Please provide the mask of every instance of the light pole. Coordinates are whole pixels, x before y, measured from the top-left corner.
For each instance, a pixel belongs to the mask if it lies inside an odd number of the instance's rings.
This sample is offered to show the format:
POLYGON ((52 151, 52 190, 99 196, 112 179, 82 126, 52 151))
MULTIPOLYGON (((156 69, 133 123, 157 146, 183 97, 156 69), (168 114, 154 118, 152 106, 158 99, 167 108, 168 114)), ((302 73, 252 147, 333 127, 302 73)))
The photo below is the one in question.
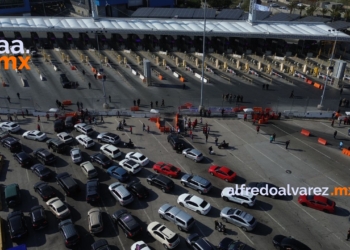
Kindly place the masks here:
POLYGON ((44 10, 44 14, 46 17, 46 12, 44 2, 44 0, 42 0, 43 10, 44 10))
MULTIPOLYGON (((97 42, 98 54, 99 62, 99 66, 98 73, 101 72, 102 72, 102 67, 100 55, 99 44, 98 36, 104 33, 101 31, 96 31, 95 35, 96 35, 97 42)), ((106 77, 104 75, 102 80, 103 88, 103 93, 104 101, 103 106, 106 110, 107 108, 108 110, 109 106, 106 99, 105 84, 106 77)))
MULTIPOLYGON (((322 109, 323 107, 323 101, 325 94, 325 92, 328 80, 329 70, 329 68, 327 71, 325 80, 324 85, 323 92, 321 96, 321 100, 319 105, 317 107, 318 109, 322 109)), ((329 31, 331 35, 334 32, 336 32, 336 38, 334 43, 330 60, 330 66, 332 66, 332 63, 334 55, 336 44, 338 36, 338 33, 339 31, 335 29, 331 29, 333 30, 328 30, 328 33, 329 31)))
POLYGON ((202 61, 202 65, 201 82, 201 96, 199 110, 202 110, 203 108, 203 96, 204 78, 204 73, 205 55, 205 49, 206 31, 206 15, 207 1, 205 0, 204 11, 204 21, 203 38, 203 46, 202 61))

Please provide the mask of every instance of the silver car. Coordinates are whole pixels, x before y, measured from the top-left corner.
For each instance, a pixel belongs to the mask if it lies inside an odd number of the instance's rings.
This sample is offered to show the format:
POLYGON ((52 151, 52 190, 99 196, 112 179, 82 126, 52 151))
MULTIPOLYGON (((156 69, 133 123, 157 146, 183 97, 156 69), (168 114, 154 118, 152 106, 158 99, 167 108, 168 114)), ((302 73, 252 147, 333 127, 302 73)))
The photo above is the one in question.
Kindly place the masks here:
POLYGON ((226 207, 221 210, 220 215, 220 216, 224 222, 229 223, 230 223, 239 227, 244 231, 251 231, 255 228, 257 224, 257 220, 251 215, 239 209, 227 207, 226 207))
POLYGON ((204 158, 202 153, 199 150, 195 149, 187 148, 189 149, 184 149, 182 152, 183 155, 187 158, 189 158, 195 161, 195 162, 199 162, 204 158))
POLYGON ((211 182, 204 178, 197 175, 195 175, 185 174, 181 179, 181 184, 186 187, 189 187, 195 190, 199 193, 201 194, 205 194, 209 192, 211 190, 212 186, 211 182))
POLYGON ((74 163, 78 163, 82 162, 83 159, 82 156, 80 149, 76 148, 74 148, 70 150, 70 154, 71 158, 74 163))

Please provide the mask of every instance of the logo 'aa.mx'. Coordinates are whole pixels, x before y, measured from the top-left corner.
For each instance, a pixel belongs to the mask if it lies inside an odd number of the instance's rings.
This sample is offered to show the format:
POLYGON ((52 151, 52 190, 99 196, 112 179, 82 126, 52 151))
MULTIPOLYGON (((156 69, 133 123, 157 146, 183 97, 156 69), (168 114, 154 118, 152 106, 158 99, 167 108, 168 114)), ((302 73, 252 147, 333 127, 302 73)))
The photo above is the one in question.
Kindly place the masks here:
MULTIPOLYGON (((0 63, 3 62, 4 64, 4 69, 7 70, 9 69, 9 64, 11 61, 12 65, 12 69, 21 69, 26 68, 24 69, 30 70, 30 66, 28 64, 29 59, 32 57, 28 56, 23 57, 25 49, 24 48, 23 42, 19 40, 13 40, 11 46, 9 46, 9 43, 5 40, 0 40, 0 63), (18 60, 20 64, 18 67, 18 60), (6 54, 8 55, 3 55, 6 54)), ((27 50, 26 53, 29 53, 29 50, 27 50)))

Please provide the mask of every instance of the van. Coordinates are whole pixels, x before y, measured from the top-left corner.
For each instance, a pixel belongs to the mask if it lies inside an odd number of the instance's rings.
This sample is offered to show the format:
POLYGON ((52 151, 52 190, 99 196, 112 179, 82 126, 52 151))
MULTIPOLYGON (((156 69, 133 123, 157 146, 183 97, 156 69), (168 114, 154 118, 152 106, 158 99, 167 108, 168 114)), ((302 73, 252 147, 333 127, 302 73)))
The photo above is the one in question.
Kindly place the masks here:
POLYGON ((112 159, 115 159, 121 156, 121 152, 118 148, 114 146, 109 144, 102 145, 100 149, 103 154, 112 159))
POLYGON ((18 184, 10 184, 5 187, 5 201, 8 207, 12 208, 21 203, 21 196, 19 186, 18 184))
POLYGON ((169 204, 164 204, 159 208, 158 213, 160 217, 160 218, 165 219, 173 223, 177 226, 180 231, 188 231, 194 226, 195 222, 194 218, 192 216, 178 208, 169 204))

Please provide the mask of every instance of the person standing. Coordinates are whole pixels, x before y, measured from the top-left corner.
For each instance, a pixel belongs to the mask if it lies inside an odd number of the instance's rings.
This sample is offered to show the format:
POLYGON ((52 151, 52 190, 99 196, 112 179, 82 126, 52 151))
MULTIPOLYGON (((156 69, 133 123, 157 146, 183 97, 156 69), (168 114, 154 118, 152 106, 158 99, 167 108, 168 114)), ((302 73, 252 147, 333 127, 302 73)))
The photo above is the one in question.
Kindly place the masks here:
POLYGON ((275 143, 276 134, 274 132, 272 136, 273 136, 273 140, 275 143))
POLYGON ((334 119, 332 119, 331 125, 333 128, 334 124, 334 119))
POLYGON ((150 104, 151 108, 152 110, 153 108, 153 104, 152 100, 150 104))
POLYGON ((214 221, 215 225, 215 230, 217 230, 219 226, 219 224, 217 220, 214 221))
POLYGON ((103 115, 101 115, 101 124, 103 122, 104 123, 103 115))
POLYGON ((88 86, 90 90, 91 88, 91 83, 89 81, 88 86))
POLYGON ((48 112, 46 115, 47 121, 49 121, 50 116, 49 116, 48 112))
POLYGON ((286 148, 287 150, 290 143, 290 140, 287 140, 286 143, 286 148))
POLYGON ((29 113, 29 112, 26 108, 26 114, 28 117, 29 113))
POLYGON ((143 122, 143 131, 145 131, 145 124, 143 122))
POLYGON ((37 122, 40 122, 40 116, 38 114, 37 118, 37 122))
POLYGON ((343 144, 342 140, 339 144, 339 149, 342 149, 343 148, 343 144))
POLYGON ((22 109, 22 117, 25 118, 24 111, 22 109))
POLYGON ((10 104, 11 102, 10 97, 8 95, 7 99, 10 104))
POLYGON ((111 96, 109 94, 109 101, 111 104, 111 96))
POLYGON ((293 98, 294 96, 294 90, 292 90, 289 98, 293 98))
POLYGON ((80 108, 83 109, 83 104, 84 103, 80 102, 80 108))
POLYGON ((18 92, 17 95, 18 99, 20 99, 20 94, 18 92))
POLYGON ((350 238, 350 230, 349 228, 347 235, 347 240, 346 238, 347 242, 350 238))
POLYGON ((130 132, 132 135, 132 127, 130 125, 130 132))
POLYGON ((120 113, 118 109, 117 114, 117 118, 120 118, 120 113))
POLYGON ((256 128, 257 134, 258 134, 260 130, 260 126, 259 124, 256 128))
POLYGON ((140 106, 140 99, 138 97, 137 102, 137 106, 140 106))
POLYGON ((147 127, 147 131, 149 134, 150 130, 149 126, 147 126, 147 127))
POLYGON ((334 136, 334 140, 335 139, 337 135, 337 131, 334 131, 333 138, 334 136))
POLYGON ((40 131, 41 131, 41 128, 39 124, 37 124, 37 130, 40 131))
POLYGON ((79 112, 80 109, 80 105, 78 100, 76 104, 79 112))
POLYGON ((193 143, 194 136, 195 135, 191 134, 191 139, 193 143))
POLYGON ((161 106, 164 107, 165 106, 164 101, 164 99, 162 99, 162 101, 161 106))
POLYGON ((217 147, 218 143, 218 137, 216 137, 215 140, 215 144, 217 147))
POLYGON ((158 107, 158 101, 155 102, 156 107, 158 107))
POLYGON ((206 142, 208 141, 208 134, 207 133, 205 134, 206 142))
POLYGON ((134 98, 133 103, 135 107, 136 105, 136 100, 134 98))

